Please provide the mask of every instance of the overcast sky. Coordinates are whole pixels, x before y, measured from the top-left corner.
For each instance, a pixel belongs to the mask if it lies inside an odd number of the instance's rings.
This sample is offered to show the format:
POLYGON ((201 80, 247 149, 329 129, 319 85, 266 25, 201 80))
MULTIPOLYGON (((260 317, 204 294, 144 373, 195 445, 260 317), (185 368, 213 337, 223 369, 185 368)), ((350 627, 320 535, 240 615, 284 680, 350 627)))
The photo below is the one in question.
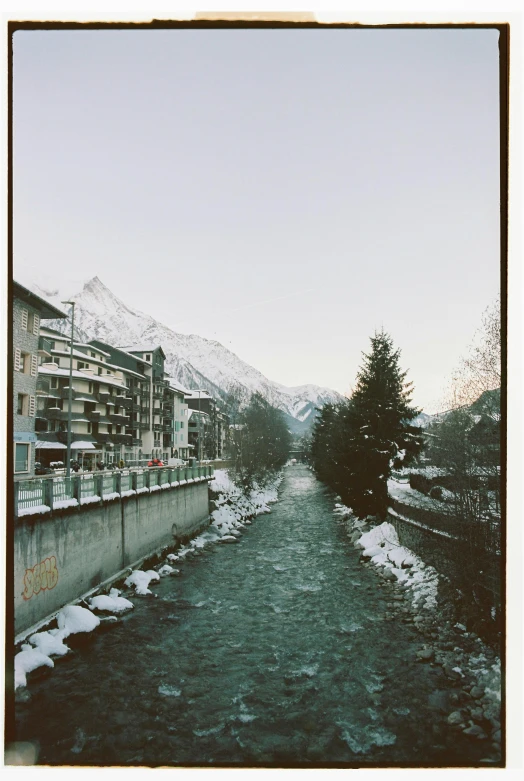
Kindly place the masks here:
POLYGON ((106 31, 18 31, 14 37, 14 277, 23 283, 34 281, 71 291, 96 274, 122 300, 181 332, 216 339, 273 380, 289 385, 313 383, 349 392, 374 329, 385 328, 402 351, 402 365, 415 385, 414 402, 429 412, 436 409, 446 383, 500 287, 498 32, 494 30, 238 30, 106 31))

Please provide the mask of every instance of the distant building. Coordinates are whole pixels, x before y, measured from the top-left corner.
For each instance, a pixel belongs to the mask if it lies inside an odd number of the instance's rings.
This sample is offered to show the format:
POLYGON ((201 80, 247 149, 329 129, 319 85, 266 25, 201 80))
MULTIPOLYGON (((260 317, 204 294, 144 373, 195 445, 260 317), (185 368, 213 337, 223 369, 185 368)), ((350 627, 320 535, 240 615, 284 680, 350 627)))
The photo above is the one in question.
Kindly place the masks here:
POLYGON ((170 377, 169 382, 170 389, 173 394, 174 415, 173 422, 174 426, 173 437, 173 450, 172 455, 174 458, 187 459, 191 455, 189 447, 188 430, 189 421, 188 408, 186 401, 186 397, 192 394, 190 391, 179 384, 170 377))
POLYGON ((50 344, 40 333, 40 320, 66 318, 66 314, 53 306, 18 283, 13 282, 13 404, 14 472, 15 478, 26 478, 34 475, 36 434, 35 427, 37 404, 38 363, 40 358, 50 357, 50 344))
POLYGON ((190 395, 185 397, 189 408, 197 411, 204 412, 209 416, 211 428, 206 448, 207 458, 214 459, 224 458, 228 456, 229 448, 229 418, 224 412, 220 410, 219 405, 206 389, 192 389, 190 395))
POLYGON ((143 451, 148 457, 166 460, 170 457, 173 447, 174 423, 174 405, 173 392, 170 388, 168 377, 164 370, 165 356, 161 346, 152 344, 141 344, 129 346, 122 346, 116 349, 125 352, 139 359, 145 375, 147 379, 145 383, 141 383, 139 416, 134 419, 139 422, 141 434, 143 451))

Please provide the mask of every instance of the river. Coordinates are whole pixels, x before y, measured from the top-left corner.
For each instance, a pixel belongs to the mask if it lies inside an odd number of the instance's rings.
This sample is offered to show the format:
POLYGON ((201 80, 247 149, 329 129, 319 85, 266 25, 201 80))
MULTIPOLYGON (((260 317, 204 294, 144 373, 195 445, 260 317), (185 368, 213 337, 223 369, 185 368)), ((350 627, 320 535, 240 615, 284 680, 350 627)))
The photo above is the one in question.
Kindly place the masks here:
POLYGON ((29 681, 30 700, 16 705, 17 740, 37 743, 39 764, 97 765, 268 766, 442 766, 476 764, 483 755, 481 746, 447 728, 448 698, 453 685, 438 667, 414 662, 422 641, 413 625, 387 620, 390 586, 380 588, 376 572, 360 565, 358 554, 348 540, 344 522, 333 517, 333 496, 302 464, 286 468, 278 502, 269 514, 259 516, 235 544, 215 544, 181 565, 181 577, 167 577, 152 585, 157 597, 131 597, 136 606, 122 621, 95 635, 70 656, 59 660, 49 675, 29 681))

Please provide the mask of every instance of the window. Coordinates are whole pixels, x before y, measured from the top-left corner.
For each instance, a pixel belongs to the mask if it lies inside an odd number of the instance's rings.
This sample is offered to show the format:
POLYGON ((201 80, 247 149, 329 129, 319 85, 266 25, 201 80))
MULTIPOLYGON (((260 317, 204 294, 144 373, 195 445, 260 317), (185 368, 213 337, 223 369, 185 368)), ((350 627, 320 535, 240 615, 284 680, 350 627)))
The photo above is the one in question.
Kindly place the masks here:
POLYGON ((30 312, 28 315, 27 331, 32 333, 37 336, 39 332, 39 325, 40 319, 38 314, 30 312))
POLYGON ((150 354, 146 354, 145 357, 146 361, 151 362, 151 356, 150 354))
POLYGON ((57 389, 58 387, 58 378, 51 378, 50 383, 51 390, 52 389, 57 389))
POLYGON ((84 362, 78 361, 77 364, 77 369, 79 370, 83 369, 86 365, 84 362))
POLYGON ((87 433, 89 433, 90 434, 92 430, 92 425, 93 424, 89 423, 87 425, 87 433))
POLYGON ((96 358, 96 356, 95 352, 91 351, 90 352, 90 356, 94 358, 96 358))
POLYGON ((28 395, 19 393, 18 395, 17 408, 17 415, 23 415, 28 416, 28 403, 29 405, 28 395))
POLYGON ((183 429, 184 427, 184 421, 180 421, 180 428, 183 429))
POLYGON ((92 383, 88 383, 88 391, 91 395, 93 391, 93 385, 92 383))
POLYGON ((28 472, 29 470, 29 443, 15 443, 15 473, 28 472))
POLYGON ((102 374, 102 370, 101 367, 98 367, 97 373, 99 374, 97 375, 101 375, 102 374))

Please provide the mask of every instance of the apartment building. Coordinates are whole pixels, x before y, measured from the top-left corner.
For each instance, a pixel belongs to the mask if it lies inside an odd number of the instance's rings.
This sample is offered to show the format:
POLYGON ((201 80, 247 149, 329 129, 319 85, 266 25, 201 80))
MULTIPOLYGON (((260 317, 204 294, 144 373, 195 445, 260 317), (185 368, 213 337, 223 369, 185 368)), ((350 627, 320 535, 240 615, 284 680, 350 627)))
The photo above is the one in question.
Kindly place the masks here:
POLYGON ((40 332, 40 320, 66 318, 66 314, 42 299, 18 283, 13 281, 13 305, 12 309, 13 323, 13 436, 14 471, 15 478, 25 478, 33 476, 36 452, 35 447, 37 436, 35 428, 38 373, 38 363, 40 359, 48 357, 50 346, 40 332))
POLYGON ((147 457, 167 460, 172 455, 174 436, 174 395, 170 387, 168 378, 164 370, 165 355, 160 345, 144 344, 116 347, 119 352, 127 353, 139 360, 149 385, 141 396, 140 423, 143 450, 147 457))
POLYGON ((208 455, 206 457, 211 459, 227 457, 229 449, 229 417, 220 409, 216 400, 204 389, 193 389, 186 398, 189 409, 206 413, 209 418, 211 430, 207 437, 206 451, 208 455))
POLYGON ((171 378, 169 378, 169 385, 173 395, 174 413, 173 450, 172 454, 174 458, 178 458, 186 460, 190 455, 195 455, 189 450, 188 429, 189 420, 188 411, 188 406, 186 402, 186 396, 191 396, 191 391, 185 388, 171 378))
POLYGON ((111 362, 111 355, 100 347, 75 341, 73 345, 72 388, 69 393, 71 350, 70 337, 48 328, 42 328, 42 332, 49 345, 48 355, 43 358, 38 369, 36 427, 38 435, 37 447, 42 465, 65 460, 66 456, 69 409, 69 399, 71 394, 71 457, 87 469, 93 468, 97 462, 111 463, 129 459, 133 454, 134 441, 128 408, 126 380, 131 376, 139 377, 138 373, 124 370, 111 362))

